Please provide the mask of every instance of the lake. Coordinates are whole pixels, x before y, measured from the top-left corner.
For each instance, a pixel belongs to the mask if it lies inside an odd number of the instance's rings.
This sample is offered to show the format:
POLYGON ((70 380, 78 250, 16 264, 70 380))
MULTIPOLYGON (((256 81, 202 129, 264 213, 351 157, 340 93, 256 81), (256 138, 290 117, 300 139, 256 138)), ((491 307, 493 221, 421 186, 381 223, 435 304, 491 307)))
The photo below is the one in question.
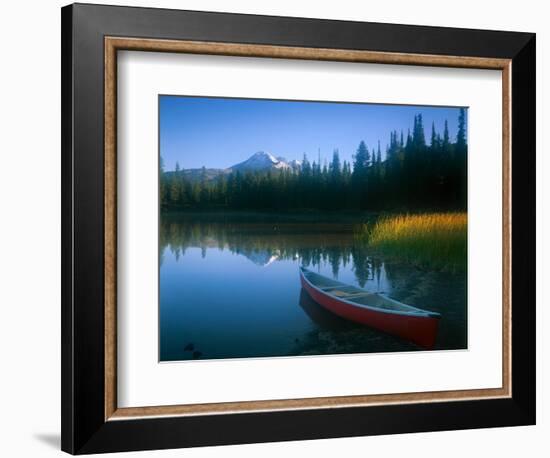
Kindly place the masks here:
POLYGON ((185 214, 176 215, 162 214, 160 230, 160 361, 202 359, 289 356, 424 350, 411 343, 377 330, 342 319, 319 306, 301 289, 298 266, 304 266, 325 276, 372 291, 383 292, 404 303, 440 313, 441 317, 435 350, 467 348, 466 273, 435 270, 420 268, 394 256, 388 259, 365 248, 356 236, 364 220, 348 217, 335 221, 330 218, 314 220, 284 217, 262 218, 258 217, 185 214))

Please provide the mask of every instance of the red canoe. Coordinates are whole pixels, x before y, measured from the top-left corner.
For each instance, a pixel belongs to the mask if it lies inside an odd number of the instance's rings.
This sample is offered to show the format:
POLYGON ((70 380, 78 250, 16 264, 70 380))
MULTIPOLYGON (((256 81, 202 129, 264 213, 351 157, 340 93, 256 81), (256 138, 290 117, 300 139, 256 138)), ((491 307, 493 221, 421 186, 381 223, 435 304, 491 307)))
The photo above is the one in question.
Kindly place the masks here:
POLYGON ((302 285, 315 302, 339 316, 383 331, 400 337, 428 349, 433 348, 436 338, 440 314, 416 308, 390 298, 384 294, 371 292, 327 278, 300 266, 300 276, 302 285))

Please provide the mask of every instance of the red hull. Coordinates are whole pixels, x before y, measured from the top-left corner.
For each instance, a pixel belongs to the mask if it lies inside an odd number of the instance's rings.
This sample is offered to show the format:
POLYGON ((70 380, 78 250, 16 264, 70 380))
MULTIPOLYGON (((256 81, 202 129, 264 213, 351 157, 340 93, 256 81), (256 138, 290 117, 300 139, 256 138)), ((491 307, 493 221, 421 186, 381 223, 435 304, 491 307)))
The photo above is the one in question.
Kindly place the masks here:
POLYGON ((433 317, 420 317, 374 310, 367 308, 356 306, 327 295, 313 287, 302 275, 300 275, 303 288, 307 291, 314 301, 333 313, 349 320, 363 324, 403 338, 425 348, 430 349, 434 347, 439 322, 439 318, 433 317))

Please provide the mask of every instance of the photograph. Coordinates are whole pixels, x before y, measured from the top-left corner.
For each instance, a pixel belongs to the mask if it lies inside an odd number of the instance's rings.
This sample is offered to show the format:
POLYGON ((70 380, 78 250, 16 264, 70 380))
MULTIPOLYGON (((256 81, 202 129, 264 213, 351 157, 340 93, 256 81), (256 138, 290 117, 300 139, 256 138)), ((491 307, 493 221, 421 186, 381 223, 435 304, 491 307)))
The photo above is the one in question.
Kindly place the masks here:
POLYGON ((467 178, 468 134, 467 107, 377 104, 342 102, 255 99, 173 95, 159 95, 159 332, 160 362, 197 360, 467 349, 467 178))

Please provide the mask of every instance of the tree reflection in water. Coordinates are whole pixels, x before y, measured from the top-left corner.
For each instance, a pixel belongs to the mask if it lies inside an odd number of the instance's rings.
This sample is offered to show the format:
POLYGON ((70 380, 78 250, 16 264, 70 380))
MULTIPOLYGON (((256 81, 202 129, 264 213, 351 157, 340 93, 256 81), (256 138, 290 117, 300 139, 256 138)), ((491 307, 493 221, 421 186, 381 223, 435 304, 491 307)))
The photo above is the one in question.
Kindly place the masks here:
POLYGON ((190 247, 200 248, 204 259, 209 248, 228 250, 233 254, 242 255, 258 265, 267 265, 278 260, 299 260, 301 265, 312 268, 316 268, 323 263, 331 266, 333 277, 338 278, 340 267, 351 263, 359 285, 363 288, 368 280, 380 279, 382 266, 380 259, 369 255, 367 250, 356 243, 354 234, 355 224, 320 223, 241 223, 202 221, 192 221, 186 222, 169 220, 161 222, 160 231, 160 261, 162 265, 164 250, 168 249, 178 261, 184 255, 186 249, 190 247))

